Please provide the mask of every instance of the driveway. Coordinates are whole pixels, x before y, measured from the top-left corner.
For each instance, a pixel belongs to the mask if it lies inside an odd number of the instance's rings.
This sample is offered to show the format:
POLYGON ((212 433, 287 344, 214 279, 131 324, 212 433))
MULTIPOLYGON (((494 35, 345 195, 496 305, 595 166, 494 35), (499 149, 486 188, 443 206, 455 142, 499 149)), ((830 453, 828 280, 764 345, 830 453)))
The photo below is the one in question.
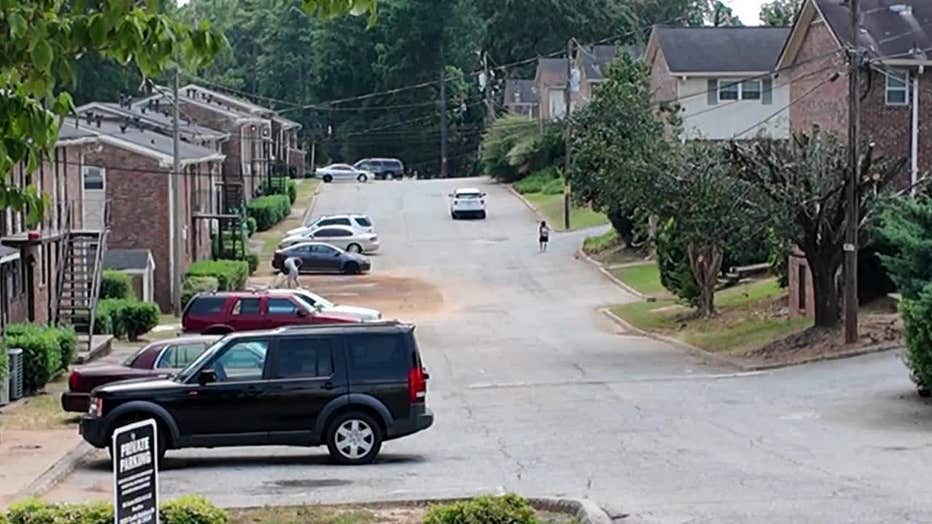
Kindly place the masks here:
MULTIPOLYGON (((573 255, 582 240, 581 233, 554 234, 548 254, 537 253, 535 215, 502 187, 488 184, 489 218, 484 221, 450 221, 446 195, 459 184, 476 186, 477 180, 326 185, 322 190, 315 213, 360 211, 372 215, 385 251, 374 257, 372 277, 307 277, 305 285, 326 289, 340 301, 365 303, 367 292, 401 317, 415 321, 422 354, 431 374, 428 401, 438 416, 434 428, 415 436, 385 444, 380 464, 356 468, 328 466, 324 449, 267 448, 191 450, 170 453, 159 483, 164 497, 200 492, 220 504, 241 506, 450 497, 485 492, 515 491, 526 495, 590 497, 617 513, 648 522, 881 522, 932 520, 929 481, 932 469, 932 407, 916 397, 901 362, 891 353, 762 373, 742 373, 706 363, 657 342, 623 334, 596 311, 601 306, 634 300, 573 255), (395 282, 405 282, 394 306, 389 298, 395 282)), ((84 464, 49 496, 60 500, 106 495, 110 481, 103 452, 84 464)))

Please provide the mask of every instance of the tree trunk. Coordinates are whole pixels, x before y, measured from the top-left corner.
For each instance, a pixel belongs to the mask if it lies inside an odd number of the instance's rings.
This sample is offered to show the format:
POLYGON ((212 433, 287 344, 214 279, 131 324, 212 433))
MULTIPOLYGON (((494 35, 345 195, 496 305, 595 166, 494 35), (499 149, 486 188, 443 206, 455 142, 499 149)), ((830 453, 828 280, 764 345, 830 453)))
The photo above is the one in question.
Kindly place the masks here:
POLYGON ((831 328, 836 327, 840 324, 841 316, 841 311, 838 286, 836 280, 839 263, 834 255, 824 255, 807 258, 812 276, 812 281, 814 293, 814 326, 831 328))
POLYGON ((688 255, 691 271, 695 280, 698 285, 700 294, 698 307, 701 316, 707 318, 714 314, 714 299, 715 289, 720 271, 724 253, 720 247, 712 246, 698 246, 691 241, 688 245, 688 255))

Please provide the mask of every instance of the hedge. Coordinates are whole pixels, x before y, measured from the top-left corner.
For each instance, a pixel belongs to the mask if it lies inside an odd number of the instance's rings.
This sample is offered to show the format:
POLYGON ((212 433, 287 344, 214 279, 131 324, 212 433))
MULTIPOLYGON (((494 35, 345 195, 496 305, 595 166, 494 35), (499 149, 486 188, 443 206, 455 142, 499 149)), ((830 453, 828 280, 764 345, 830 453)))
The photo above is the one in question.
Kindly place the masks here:
POLYGON ((246 223, 248 236, 251 237, 256 233, 257 229, 257 224, 256 219, 250 216, 251 217, 247 217, 246 223))
MULTIPOLYGON (((0 524, 6 519, 9 524, 112 524, 114 520, 113 504, 101 502, 82 504, 52 504, 36 499, 29 499, 11 504, 6 515, 0 512, 0 524)), ((159 514, 161 524, 228 524, 229 518, 226 511, 213 505, 203 497, 195 496, 185 496, 160 505, 159 514)))
POLYGON ((45 328, 32 324, 12 324, 7 327, 5 333, 5 341, 8 347, 22 349, 24 360, 24 387, 26 391, 31 392, 39 390, 58 372, 63 369, 62 360, 62 343, 60 339, 60 332, 54 328, 45 328))
POLYGON ((103 271, 99 296, 100 299, 124 299, 131 298, 132 289, 130 276, 120 271, 110 270, 103 271))
POLYGON ((266 195, 284 194, 288 196, 291 204, 295 203, 297 196, 297 186, 295 181, 287 177, 272 177, 270 182, 268 182, 263 186, 262 193, 266 195))
POLYGON ((509 494, 499 497, 483 496, 468 500, 430 506, 423 520, 424 524, 535 524, 539 522, 534 510, 526 499, 513 494, 509 494))
POLYGON ((194 296, 199 293, 208 293, 218 291, 219 287, 219 280, 215 277, 211 277, 194 276, 190 277, 186 277, 183 283, 181 301, 183 307, 187 305, 194 296))
POLYGON ((904 360, 910 371, 911 377, 921 391, 927 392, 932 390, 932 282, 918 293, 917 298, 904 298, 899 306, 904 325, 904 336, 906 343, 906 349, 904 353, 904 360))
MULTIPOLYGON (((8 347, 4 340, 0 339, 0 381, 1 381, 7 378, 9 374, 9 362, 8 347)), ((2 518, 0 518, 0 524, 3 524, 2 518)))
POLYGON ((73 328, 69 327, 47 327, 55 336, 58 340, 60 350, 61 370, 67 369, 69 365, 73 362, 77 351, 77 335, 73 328))
POLYGON ((256 221, 258 231, 264 231, 270 229, 275 225, 283 220, 289 215, 291 208, 291 201, 287 195, 270 195, 256 198, 249 202, 247 209, 248 216, 254 218, 256 221))
POLYGON ((208 261, 198 261, 191 265, 186 273, 186 278, 195 277, 215 277, 218 281, 220 291, 234 291, 243 289, 245 285, 249 272, 249 266, 248 262, 241 260, 210 260, 208 261))
POLYGON ((159 307, 153 303, 129 299, 107 299, 100 302, 98 308, 109 316, 112 329, 111 333, 118 338, 127 338, 133 341, 137 340, 139 336, 148 332, 158 325, 159 319, 159 307))

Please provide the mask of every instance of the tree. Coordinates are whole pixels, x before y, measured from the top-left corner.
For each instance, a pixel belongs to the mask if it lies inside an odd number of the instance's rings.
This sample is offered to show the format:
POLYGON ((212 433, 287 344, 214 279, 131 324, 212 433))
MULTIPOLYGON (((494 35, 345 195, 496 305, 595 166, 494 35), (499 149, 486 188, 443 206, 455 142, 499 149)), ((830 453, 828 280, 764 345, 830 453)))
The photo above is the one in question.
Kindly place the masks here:
MULTIPOLYGON (((847 217, 846 192, 850 181, 847 149, 832 135, 815 128, 811 134, 798 134, 788 141, 762 139, 748 145, 732 142, 731 157, 739 168, 738 177, 756 188, 757 222, 771 226, 777 234, 796 245, 803 253, 811 270, 815 297, 814 301, 815 325, 819 327, 836 327, 841 319, 838 274, 842 261, 847 217)), ((873 145, 865 147, 856 191, 858 202, 859 230, 864 228, 873 217, 878 195, 883 194, 892 178, 903 169, 906 160, 890 161, 874 157, 873 145)))
POLYGON ((650 107, 650 90, 648 72, 644 64, 627 54, 621 54, 611 66, 605 82, 600 85, 598 94, 589 104, 573 113, 573 163, 570 175, 574 197, 613 217, 613 225, 623 228, 617 232, 629 241, 633 239, 633 232, 627 228, 627 224, 646 224, 655 180, 668 168, 673 145, 664 139, 665 119, 650 107))
POLYGON ((714 27, 727 26, 739 26, 743 25, 740 19, 735 15, 730 7, 726 5, 720 0, 709 0, 705 7, 705 20, 707 24, 714 27))
POLYGON ((0 201, 0 207, 20 210, 28 208, 32 222, 42 217, 46 199, 34 188, 22 189, 9 184, 9 175, 17 164, 24 163, 28 172, 35 171, 43 159, 48 157, 56 142, 61 118, 73 110, 73 99, 67 89, 75 83, 75 58, 89 52, 122 63, 133 62, 144 75, 154 75, 181 53, 192 66, 202 65, 222 47, 224 38, 212 32, 206 24, 194 27, 176 21, 164 14, 161 2, 134 3, 116 0, 62 2, 58 0, 34 0, 29 2, 0 2, 0 106, 0 201))
POLYGON ((795 15, 801 6, 802 0, 773 0, 768 3, 762 4, 759 17, 762 23, 769 26, 782 27, 792 26, 795 15))

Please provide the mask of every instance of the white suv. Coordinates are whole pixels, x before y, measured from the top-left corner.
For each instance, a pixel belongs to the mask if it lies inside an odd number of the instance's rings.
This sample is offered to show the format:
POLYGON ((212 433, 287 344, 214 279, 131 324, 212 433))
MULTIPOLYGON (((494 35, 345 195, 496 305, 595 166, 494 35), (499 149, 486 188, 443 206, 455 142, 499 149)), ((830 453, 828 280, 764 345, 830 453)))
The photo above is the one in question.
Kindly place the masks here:
POLYGON ((450 210, 452 219, 468 216, 474 216, 482 219, 486 218, 486 204, 485 202, 486 194, 475 188, 461 188, 450 194, 451 201, 450 210))
POLYGON ((350 227, 359 233, 375 233, 372 221, 367 215, 357 214, 336 214, 321 216, 313 220, 304 226, 290 230, 286 233, 286 236, 302 235, 319 228, 330 226, 341 226, 350 227))

